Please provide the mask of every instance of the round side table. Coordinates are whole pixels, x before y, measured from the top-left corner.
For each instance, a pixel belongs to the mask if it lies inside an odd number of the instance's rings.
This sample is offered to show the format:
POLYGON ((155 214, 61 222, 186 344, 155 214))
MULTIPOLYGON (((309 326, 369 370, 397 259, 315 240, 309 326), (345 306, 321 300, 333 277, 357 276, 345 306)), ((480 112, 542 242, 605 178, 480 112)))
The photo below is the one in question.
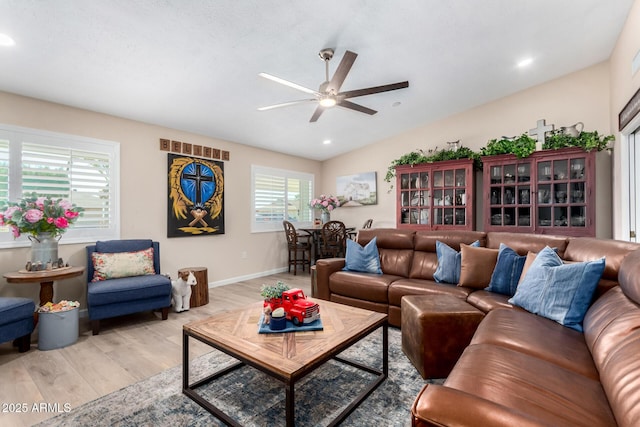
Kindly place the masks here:
POLYGON ((40 283, 40 306, 44 305, 48 302, 53 302, 54 291, 53 286, 54 281, 70 278, 82 275, 85 271, 85 267, 63 267, 63 268, 33 272, 22 271, 6 273, 2 276, 10 283, 40 283))

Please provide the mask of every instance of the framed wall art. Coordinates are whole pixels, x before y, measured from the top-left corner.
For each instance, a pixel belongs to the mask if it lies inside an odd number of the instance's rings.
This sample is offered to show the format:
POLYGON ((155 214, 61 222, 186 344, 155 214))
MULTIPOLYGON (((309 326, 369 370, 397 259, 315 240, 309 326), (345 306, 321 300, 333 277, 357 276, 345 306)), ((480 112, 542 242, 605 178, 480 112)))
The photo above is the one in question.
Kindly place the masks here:
POLYGON ((224 162, 173 154, 168 154, 168 204, 167 237, 179 237, 224 234, 225 230, 224 203, 224 162))
POLYGON ((342 207, 372 205, 377 204, 377 199, 376 172, 368 172, 364 173, 337 177, 337 196, 342 207))

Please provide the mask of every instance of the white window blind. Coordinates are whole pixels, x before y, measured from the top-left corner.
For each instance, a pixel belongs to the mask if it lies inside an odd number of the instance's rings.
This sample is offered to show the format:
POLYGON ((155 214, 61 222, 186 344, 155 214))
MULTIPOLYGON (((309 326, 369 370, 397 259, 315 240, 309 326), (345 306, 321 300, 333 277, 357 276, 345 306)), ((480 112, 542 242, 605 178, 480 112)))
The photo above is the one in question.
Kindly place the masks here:
POLYGON ((9 194, 9 143, 8 139, 0 139, 0 200, 4 201, 8 200, 9 194))
MULTIPOLYGON (((66 231, 61 243, 87 242, 119 237, 119 144, 115 142, 0 125, 0 201, 18 201, 24 194, 35 192, 39 195, 66 199, 85 210, 75 224, 66 231)), ((24 244, 25 238, 21 238, 14 242, 8 231, 3 229, 0 238, 0 247, 7 247, 24 244)))
POLYGON ((252 232, 283 230, 282 221, 286 219, 298 226, 310 225, 312 217, 312 211, 309 205, 313 193, 314 175, 306 173, 270 168, 252 165, 252 232))

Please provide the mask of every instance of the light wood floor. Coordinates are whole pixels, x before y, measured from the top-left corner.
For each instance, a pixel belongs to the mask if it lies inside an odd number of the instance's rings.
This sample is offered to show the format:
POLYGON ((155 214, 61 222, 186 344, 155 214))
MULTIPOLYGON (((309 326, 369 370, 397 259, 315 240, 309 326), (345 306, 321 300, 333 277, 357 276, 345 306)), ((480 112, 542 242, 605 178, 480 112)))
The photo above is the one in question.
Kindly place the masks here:
MULTIPOLYGON (((65 410, 65 404, 72 409, 97 398, 159 373, 182 363, 182 327, 185 323, 260 300, 260 288, 262 284, 273 284, 280 279, 290 286, 301 288, 310 296, 310 277, 308 273, 291 274, 283 273, 209 289, 209 304, 181 313, 170 312, 168 321, 160 321, 160 313, 148 312, 102 321, 100 335, 92 336, 87 317, 80 318, 80 335, 77 343, 61 349, 43 351, 37 350, 37 332, 32 335, 31 351, 21 354, 9 343, 0 343, 0 426, 29 426, 52 417, 65 410), (26 412, 16 413, 24 408, 26 412)), ((196 340, 190 340, 190 352, 194 358, 212 350, 196 340)))

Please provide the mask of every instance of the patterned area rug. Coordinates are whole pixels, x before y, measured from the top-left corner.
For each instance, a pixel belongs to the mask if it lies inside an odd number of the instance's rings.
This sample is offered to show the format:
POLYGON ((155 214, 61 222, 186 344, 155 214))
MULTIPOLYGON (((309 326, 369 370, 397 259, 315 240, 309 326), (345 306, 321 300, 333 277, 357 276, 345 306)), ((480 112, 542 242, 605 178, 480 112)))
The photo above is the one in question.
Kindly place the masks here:
MULTIPOLYGON (((41 426, 222 426, 225 425, 182 393, 182 366, 178 366, 83 405, 70 412, 42 422, 41 426)), ((283 385, 257 370, 245 366, 197 390, 208 399, 215 399, 215 404, 244 426, 284 426, 285 393, 283 385)), ((343 426, 410 426, 410 407, 425 382, 401 350, 401 330, 389 327, 389 377, 343 422, 343 426)), ((371 374, 331 360, 296 384, 295 404, 296 426, 326 426, 372 379, 371 374)), ((382 369, 381 345, 382 331, 375 332, 340 355, 382 369)), ((214 351, 194 359, 189 370, 192 382, 232 363, 233 359, 220 352, 214 351)), ((434 380, 430 382, 441 384, 443 380, 434 380)))

